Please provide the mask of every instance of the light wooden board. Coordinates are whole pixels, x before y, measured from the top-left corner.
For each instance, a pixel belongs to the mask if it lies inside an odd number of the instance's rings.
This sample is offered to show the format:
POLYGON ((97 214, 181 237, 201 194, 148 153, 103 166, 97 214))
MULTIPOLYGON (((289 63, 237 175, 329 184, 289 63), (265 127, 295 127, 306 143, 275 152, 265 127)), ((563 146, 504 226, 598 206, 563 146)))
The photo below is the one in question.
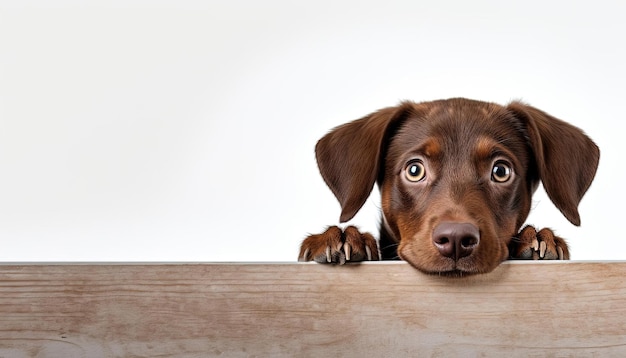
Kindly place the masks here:
POLYGON ((271 264, 162 264, 0 265, 0 357, 256 357, 280 356, 291 357, 334 357, 543 356, 626 357, 626 262, 506 262, 491 274, 459 279, 423 275, 402 262, 394 263, 372 263, 339 267, 307 263, 271 264))

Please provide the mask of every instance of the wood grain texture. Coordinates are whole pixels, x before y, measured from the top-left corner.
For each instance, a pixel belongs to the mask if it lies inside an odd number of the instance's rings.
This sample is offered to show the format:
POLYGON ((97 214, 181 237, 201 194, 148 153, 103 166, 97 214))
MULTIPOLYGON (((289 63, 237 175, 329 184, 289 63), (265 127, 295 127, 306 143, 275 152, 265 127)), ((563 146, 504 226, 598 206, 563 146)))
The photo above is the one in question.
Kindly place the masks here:
POLYGON ((453 356, 591 356, 605 357, 626 355, 626 262, 570 262, 560 263, 506 262, 491 274, 457 279, 424 275, 402 262, 394 263, 372 263, 339 267, 307 263, 279 264, 166 264, 0 265, 0 357, 256 357, 279 356, 291 357, 324 356, 348 357, 453 356))

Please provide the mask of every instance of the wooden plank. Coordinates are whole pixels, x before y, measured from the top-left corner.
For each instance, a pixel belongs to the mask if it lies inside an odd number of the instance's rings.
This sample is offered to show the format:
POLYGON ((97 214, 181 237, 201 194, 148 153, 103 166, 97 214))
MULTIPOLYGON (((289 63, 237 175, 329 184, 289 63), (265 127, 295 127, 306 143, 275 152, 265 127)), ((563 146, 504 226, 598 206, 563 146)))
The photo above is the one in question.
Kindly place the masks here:
POLYGON ((180 357, 323 356, 397 357, 402 356, 626 356, 626 262, 507 262, 490 274, 460 279, 423 275, 402 262, 336 266, 305 263, 273 264, 174 264, 0 265, 0 357, 139 357, 172 356, 180 357))

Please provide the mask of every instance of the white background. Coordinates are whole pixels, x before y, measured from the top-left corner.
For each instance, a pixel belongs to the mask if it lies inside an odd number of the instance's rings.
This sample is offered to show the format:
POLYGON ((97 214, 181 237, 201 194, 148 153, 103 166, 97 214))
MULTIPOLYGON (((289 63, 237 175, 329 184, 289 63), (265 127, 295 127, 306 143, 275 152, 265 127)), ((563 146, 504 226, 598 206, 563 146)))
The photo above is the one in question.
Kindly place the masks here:
MULTIPOLYGON (((113 1, 0 1, 0 260, 7 261, 150 261, 291 261, 297 258, 299 243, 307 234, 337 223, 340 207, 318 174, 313 152, 315 142, 332 127, 405 99, 420 101, 459 96, 502 103, 518 98, 584 129, 600 145, 602 156, 597 178, 580 205, 582 224, 578 229, 562 217, 540 187, 528 223, 551 227, 569 241, 574 260, 626 259, 626 240, 623 231, 626 175, 622 156, 626 147, 623 118, 626 77, 626 5, 618 1, 338 1, 334 0, 298 1, 113 1)), ((378 189, 352 223, 371 231, 378 231, 378 189)))

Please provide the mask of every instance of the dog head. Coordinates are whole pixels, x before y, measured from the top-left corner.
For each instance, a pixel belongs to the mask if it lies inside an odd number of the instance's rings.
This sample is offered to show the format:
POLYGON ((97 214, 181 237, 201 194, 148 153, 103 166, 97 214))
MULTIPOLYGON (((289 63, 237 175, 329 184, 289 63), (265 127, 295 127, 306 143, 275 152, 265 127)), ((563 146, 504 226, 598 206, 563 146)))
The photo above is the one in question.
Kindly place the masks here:
POLYGON ((532 195, 541 181, 551 200, 569 221, 576 225, 581 224, 577 206, 594 178, 599 159, 599 149, 581 130, 530 106, 517 102, 505 106, 459 98, 423 103, 403 102, 399 106, 386 108, 336 128, 320 140, 315 149, 321 174, 341 205, 341 223, 350 220, 363 205, 376 182, 381 190, 383 228, 397 244, 397 254, 419 270, 431 273, 482 273, 491 271, 510 255, 507 246, 529 215, 532 195), (459 242, 449 243, 450 236, 459 235, 459 242))

